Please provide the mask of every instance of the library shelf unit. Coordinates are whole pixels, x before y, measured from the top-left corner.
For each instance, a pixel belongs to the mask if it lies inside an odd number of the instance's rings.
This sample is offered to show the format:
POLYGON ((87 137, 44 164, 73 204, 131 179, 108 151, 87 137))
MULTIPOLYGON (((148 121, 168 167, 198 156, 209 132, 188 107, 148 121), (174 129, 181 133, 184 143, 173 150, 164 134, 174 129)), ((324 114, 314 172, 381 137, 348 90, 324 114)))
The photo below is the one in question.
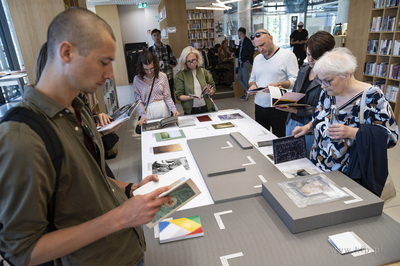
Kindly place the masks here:
POLYGON ((398 94, 400 82, 400 26, 399 21, 400 17, 399 0, 372 0, 373 8, 371 13, 370 26, 368 36, 368 43, 365 58, 363 77, 363 81, 370 83, 378 87, 384 92, 394 111, 396 118, 398 118, 400 113, 400 100, 398 94))
POLYGON ((95 93, 84 93, 88 101, 90 110, 94 113, 105 113, 109 115, 113 114, 119 107, 118 97, 117 96, 117 92, 114 79, 111 80, 107 79, 104 85, 98 88, 95 93))
POLYGON ((188 33, 189 45, 199 49, 204 48, 210 48, 214 46, 215 42, 214 11, 210 10, 189 9, 186 11, 187 19, 187 25, 188 33))

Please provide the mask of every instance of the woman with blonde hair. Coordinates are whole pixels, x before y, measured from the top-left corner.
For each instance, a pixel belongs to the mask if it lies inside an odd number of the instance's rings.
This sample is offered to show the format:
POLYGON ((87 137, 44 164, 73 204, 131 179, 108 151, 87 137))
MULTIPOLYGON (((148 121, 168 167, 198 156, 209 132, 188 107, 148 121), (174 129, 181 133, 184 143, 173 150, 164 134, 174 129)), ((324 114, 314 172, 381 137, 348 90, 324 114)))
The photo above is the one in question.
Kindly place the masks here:
POLYGON ((210 96, 215 93, 215 83, 210 73, 202 67, 203 63, 203 59, 198 50, 190 46, 184 48, 178 61, 178 66, 180 70, 175 77, 175 90, 176 96, 181 102, 185 114, 198 114, 212 111, 213 105, 210 96))

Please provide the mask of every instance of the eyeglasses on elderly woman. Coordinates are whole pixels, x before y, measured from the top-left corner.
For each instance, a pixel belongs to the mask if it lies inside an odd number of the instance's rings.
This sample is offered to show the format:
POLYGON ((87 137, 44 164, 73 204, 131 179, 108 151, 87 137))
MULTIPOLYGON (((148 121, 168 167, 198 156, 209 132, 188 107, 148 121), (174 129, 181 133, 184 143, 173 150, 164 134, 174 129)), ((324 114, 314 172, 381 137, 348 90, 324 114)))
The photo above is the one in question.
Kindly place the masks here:
POLYGON ((331 83, 334 78, 330 79, 331 80, 325 79, 321 79, 317 76, 319 75, 316 75, 315 79, 318 83, 327 87, 331 86, 331 83))
POLYGON ((197 63, 198 60, 197 59, 191 59, 193 60, 188 60, 187 59, 186 64, 193 64, 197 63))
POLYGON ((267 32, 263 32, 261 31, 259 32, 258 32, 250 36, 251 40, 255 40, 253 39, 258 38, 263 34, 271 35, 267 32))

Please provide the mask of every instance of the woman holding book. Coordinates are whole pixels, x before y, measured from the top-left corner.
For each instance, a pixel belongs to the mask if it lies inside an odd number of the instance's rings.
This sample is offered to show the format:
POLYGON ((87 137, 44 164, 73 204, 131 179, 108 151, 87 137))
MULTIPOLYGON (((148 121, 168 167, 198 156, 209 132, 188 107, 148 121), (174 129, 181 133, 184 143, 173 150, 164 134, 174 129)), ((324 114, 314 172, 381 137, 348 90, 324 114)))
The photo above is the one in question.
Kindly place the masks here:
POLYGON ((354 72, 357 66, 356 57, 346 48, 337 48, 326 53, 314 64, 315 80, 319 82, 323 90, 320 95, 318 103, 313 112, 312 121, 302 127, 298 126, 293 131, 294 137, 299 137, 313 130, 314 134, 314 142, 311 152, 311 161, 323 171, 339 170, 377 195, 380 196, 388 174, 387 149, 395 145, 398 138, 398 127, 391 107, 381 90, 354 78, 354 72))
POLYGON ((185 114, 198 114, 212 111, 213 105, 210 96, 215 93, 215 84, 211 75, 208 71, 200 66, 203 65, 203 59, 198 50, 190 46, 184 48, 178 61, 178 66, 180 69, 175 78, 175 90, 177 98, 180 100, 185 114))
MULTIPOLYGON (((315 79, 316 75, 313 68, 316 62, 324 53, 333 49, 335 45, 334 37, 329 33, 325 31, 319 31, 314 34, 306 41, 305 46, 308 64, 305 64, 300 67, 294 87, 292 92, 304 93, 305 96, 297 102, 301 104, 306 104, 309 106, 299 107, 292 107, 284 108, 277 107, 277 109, 284 111, 289 112, 286 123, 286 136, 291 136, 293 129, 297 126, 303 126, 311 122, 313 109, 314 109, 318 102, 321 91, 321 86, 315 79)), ((309 155, 314 140, 312 133, 305 135, 307 151, 309 155)))
POLYGON ((142 125, 143 123, 147 123, 147 120, 170 117, 170 112, 175 116, 179 116, 179 113, 176 109, 176 107, 171 97, 168 79, 165 73, 160 72, 158 57, 149 51, 145 50, 139 54, 137 65, 137 74, 134 79, 133 84, 135 92, 135 100, 140 100, 138 107, 140 118, 137 125, 142 125))

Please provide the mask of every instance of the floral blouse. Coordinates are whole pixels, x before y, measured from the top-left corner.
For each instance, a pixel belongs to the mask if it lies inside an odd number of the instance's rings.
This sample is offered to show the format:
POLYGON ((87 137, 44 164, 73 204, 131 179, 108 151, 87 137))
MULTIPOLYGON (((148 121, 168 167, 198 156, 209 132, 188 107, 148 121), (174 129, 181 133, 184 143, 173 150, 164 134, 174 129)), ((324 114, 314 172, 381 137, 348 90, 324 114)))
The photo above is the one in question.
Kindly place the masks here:
MULTIPOLYGON (((324 171, 339 170, 344 173, 348 173, 349 156, 350 158, 349 149, 355 140, 346 138, 334 141, 330 139, 326 132, 331 120, 331 106, 335 104, 335 98, 330 96, 323 90, 320 95, 320 99, 313 113, 313 117, 314 143, 310 155, 312 162, 324 171)), ((398 126, 394 116, 393 111, 389 103, 380 89, 372 87, 368 91, 366 97, 366 105, 364 113, 365 124, 375 125, 383 127, 388 131, 388 147, 395 146, 398 138, 398 126)), ((341 106, 337 106, 338 116, 340 123, 354 128, 359 127, 360 123, 359 115, 362 92, 341 106)))

